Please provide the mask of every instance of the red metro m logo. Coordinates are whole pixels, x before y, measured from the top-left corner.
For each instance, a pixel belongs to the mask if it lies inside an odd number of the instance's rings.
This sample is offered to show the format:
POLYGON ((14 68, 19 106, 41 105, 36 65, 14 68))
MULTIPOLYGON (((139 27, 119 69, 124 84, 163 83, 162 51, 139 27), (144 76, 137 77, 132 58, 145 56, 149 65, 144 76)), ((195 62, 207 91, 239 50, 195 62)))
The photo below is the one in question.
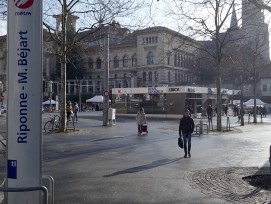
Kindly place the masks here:
POLYGON ((35 0, 14 0, 15 4, 15 6, 21 9, 26 9, 30 7, 31 7, 34 1, 35 0))

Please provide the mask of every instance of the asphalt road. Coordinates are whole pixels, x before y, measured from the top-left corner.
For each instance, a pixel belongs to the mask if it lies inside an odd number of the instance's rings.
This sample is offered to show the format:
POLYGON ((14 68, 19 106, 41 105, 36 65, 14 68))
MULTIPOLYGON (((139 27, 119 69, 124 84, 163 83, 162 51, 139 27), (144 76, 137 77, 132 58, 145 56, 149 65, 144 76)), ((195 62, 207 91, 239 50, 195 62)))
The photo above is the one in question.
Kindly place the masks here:
MULTIPOLYGON (((271 129, 270 123, 251 125, 234 129, 234 131, 222 133, 212 133, 198 137, 194 136, 192 140, 192 158, 183 158, 183 151, 177 146, 178 130, 178 119, 166 120, 148 119, 149 135, 138 136, 136 123, 134 118, 117 117, 117 125, 110 127, 102 126, 101 116, 99 112, 80 113, 77 131, 66 134, 44 134, 43 174, 52 176, 55 180, 55 204, 77 204, 138 203, 194 203, 231 203, 220 197, 213 195, 206 195, 190 186, 185 177, 191 171, 214 168, 235 167, 268 167, 269 149, 271 139, 269 133, 271 129)), ((0 169, 3 176, 3 164, 1 159, 0 169)))

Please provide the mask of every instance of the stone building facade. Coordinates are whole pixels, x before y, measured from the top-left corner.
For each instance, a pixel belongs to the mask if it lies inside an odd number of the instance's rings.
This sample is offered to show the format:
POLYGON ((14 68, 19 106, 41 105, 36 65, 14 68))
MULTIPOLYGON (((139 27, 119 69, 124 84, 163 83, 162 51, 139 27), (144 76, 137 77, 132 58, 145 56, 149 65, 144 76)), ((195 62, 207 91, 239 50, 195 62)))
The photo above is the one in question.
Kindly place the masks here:
MULTIPOLYGON (((164 27, 159 26, 133 31, 123 27, 118 22, 114 22, 109 26, 104 27, 100 32, 94 33, 91 31, 87 31, 80 33, 80 37, 84 37, 81 43, 83 50, 82 54, 85 73, 84 77, 77 80, 67 80, 67 95, 77 95, 79 94, 88 98, 94 95, 102 94, 104 90, 104 77, 105 69, 107 65, 106 60, 109 59, 109 91, 113 88, 173 86, 191 85, 196 84, 200 80, 199 71, 201 68, 199 47, 204 46, 202 42, 196 41, 179 33, 164 27)), ((243 8, 242 19, 243 21, 242 28, 238 28, 236 15, 234 10, 231 25, 232 30, 230 35, 241 35, 258 31, 263 36, 264 46, 264 54, 269 60, 269 41, 268 26, 264 21, 264 17, 262 11, 254 7, 246 0, 242 0, 243 8)), ((54 53, 54 44, 50 39, 48 33, 44 30, 44 47, 43 64, 44 94, 47 98, 46 82, 50 80, 53 81, 53 99, 59 92, 59 80, 56 73, 56 56, 54 53)), ((7 56, 6 36, 0 36, 0 79, 6 86, 7 56)), ((56 15, 56 27, 59 27, 59 19, 56 15)), ((72 18, 72 25, 76 25, 76 18, 72 18)), ((249 43, 252 41, 253 37, 244 39, 249 43)))

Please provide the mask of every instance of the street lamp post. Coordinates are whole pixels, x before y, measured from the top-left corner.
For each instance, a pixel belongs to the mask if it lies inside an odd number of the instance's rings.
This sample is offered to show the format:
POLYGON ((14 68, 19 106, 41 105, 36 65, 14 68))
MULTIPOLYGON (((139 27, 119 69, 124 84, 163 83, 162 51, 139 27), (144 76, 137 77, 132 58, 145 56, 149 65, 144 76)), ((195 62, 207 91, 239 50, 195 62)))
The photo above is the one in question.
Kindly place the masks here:
POLYGON ((52 96, 52 86, 53 82, 52 81, 48 81, 48 90, 49 94, 50 106, 50 113, 52 110, 52 102, 51 104, 52 96))

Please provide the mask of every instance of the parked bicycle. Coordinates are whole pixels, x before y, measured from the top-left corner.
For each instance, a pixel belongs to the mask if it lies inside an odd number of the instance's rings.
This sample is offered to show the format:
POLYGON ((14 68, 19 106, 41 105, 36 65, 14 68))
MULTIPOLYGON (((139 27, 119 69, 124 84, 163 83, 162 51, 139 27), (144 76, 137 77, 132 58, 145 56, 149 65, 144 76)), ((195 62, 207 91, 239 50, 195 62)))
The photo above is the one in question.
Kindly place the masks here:
POLYGON ((47 132, 54 131, 54 130, 59 128, 60 120, 60 116, 58 115, 54 115, 48 120, 50 121, 47 121, 44 125, 44 131, 47 132))

